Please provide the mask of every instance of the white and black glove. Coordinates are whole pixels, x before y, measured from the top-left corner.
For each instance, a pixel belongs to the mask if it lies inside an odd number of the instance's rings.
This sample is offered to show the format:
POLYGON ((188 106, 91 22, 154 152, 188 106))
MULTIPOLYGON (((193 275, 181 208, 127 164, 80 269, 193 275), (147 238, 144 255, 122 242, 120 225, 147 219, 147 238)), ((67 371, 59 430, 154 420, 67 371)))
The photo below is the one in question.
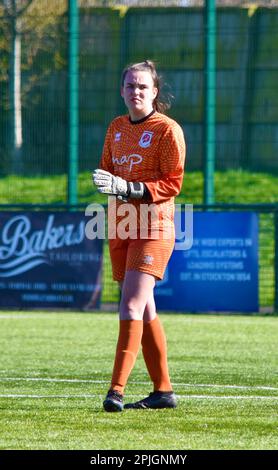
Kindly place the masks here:
POLYGON ((104 170, 100 169, 95 169, 92 175, 93 182, 97 186, 97 190, 102 194, 113 195, 117 196, 121 198, 133 198, 140 199, 144 197, 145 193, 145 187, 144 183, 138 182, 132 183, 125 180, 118 176, 115 176, 108 172, 104 170))

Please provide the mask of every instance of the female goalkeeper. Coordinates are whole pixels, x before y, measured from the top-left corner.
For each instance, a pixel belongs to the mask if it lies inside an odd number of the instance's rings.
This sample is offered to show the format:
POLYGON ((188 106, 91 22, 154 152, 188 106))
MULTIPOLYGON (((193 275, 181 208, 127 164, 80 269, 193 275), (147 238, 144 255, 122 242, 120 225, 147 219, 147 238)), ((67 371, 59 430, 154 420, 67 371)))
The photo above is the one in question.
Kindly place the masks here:
POLYGON ((162 279, 175 244, 174 223, 174 197, 179 194, 183 179, 185 156, 185 143, 182 129, 175 121, 163 114, 169 106, 160 98, 160 82, 154 63, 148 60, 144 62, 130 65, 123 70, 121 85, 121 93, 129 114, 115 118, 109 126, 106 136, 100 166, 93 174, 93 181, 100 193, 116 196, 116 225, 119 226, 129 203, 136 212, 138 224, 134 223, 134 233, 127 237, 118 231, 109 240, 109 246, 114 279, 120 283, 121 295, 119 318, 119 333, 110 388, 103 404, 105 411, 121 411, 125 408, 173 408, 177 406, 177 400, 172 387, 168 370, 166 338, 163 327, 157 314, 154 298, 155 281, 162 279), (135 363, 141 344, 144 358, 153 386, 153 391, 145 398, 134 403, 123 404, 124 388, 135 363), (142 216, 142 205, 150 206, 153 213, 142 216), (147 235, 142 236, 142 228, 146 229, 147 235))

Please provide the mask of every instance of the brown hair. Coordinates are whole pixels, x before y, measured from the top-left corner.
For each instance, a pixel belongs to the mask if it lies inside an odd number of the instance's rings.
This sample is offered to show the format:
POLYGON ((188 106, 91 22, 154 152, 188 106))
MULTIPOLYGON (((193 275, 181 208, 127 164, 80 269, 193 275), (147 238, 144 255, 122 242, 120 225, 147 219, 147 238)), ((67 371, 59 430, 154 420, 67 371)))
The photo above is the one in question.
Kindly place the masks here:
POLYGON ((158 91, 157 95, 153 102, 153 106, 155 110, 161 113, 165 113, 167 109, 169 109, 171 105, 171 99, 174 97, 169 93, 165 94, 161 97, 162 77, 158 76, 154 62, 149 60, 145 60, 144 62, 137 63, 126 66, 122 73, 121 82, 121 86, 124 86, 124 82, 126 75, 130 71, 147 71, 151 74, 153 81, 154 86, 158 91))

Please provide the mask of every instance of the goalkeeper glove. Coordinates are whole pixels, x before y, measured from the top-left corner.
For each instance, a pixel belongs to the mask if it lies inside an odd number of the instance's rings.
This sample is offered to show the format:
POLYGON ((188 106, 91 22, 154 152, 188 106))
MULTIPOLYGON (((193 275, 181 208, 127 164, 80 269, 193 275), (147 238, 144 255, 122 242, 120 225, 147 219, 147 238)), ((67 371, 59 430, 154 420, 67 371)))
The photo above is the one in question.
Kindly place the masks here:
POLYGON ((140 199, 144 197, 145 193, 145 187, 144 183, 138 182, 132 183, 125 180, 118 176, 115 176, 108 172, 104 170, 100 169, 95 169, 92 175, 93 181, 96 186, 98 191, 103 194, 119 196, 117 197, 122 198, 133 198, 140 199))

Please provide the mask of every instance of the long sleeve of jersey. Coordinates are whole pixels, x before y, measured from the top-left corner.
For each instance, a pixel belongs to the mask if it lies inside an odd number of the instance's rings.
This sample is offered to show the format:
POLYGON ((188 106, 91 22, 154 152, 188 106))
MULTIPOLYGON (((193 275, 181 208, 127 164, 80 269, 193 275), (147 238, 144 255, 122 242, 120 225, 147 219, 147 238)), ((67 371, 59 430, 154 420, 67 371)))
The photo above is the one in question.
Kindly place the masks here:
POLYGON ((114 174, 114 166, 112 160, 112 143, 111 136, 112 132, 111 127, 110 125, 107 130, 103 148, 103 150, 100 164, 100 168, 113 174, 114 174))

